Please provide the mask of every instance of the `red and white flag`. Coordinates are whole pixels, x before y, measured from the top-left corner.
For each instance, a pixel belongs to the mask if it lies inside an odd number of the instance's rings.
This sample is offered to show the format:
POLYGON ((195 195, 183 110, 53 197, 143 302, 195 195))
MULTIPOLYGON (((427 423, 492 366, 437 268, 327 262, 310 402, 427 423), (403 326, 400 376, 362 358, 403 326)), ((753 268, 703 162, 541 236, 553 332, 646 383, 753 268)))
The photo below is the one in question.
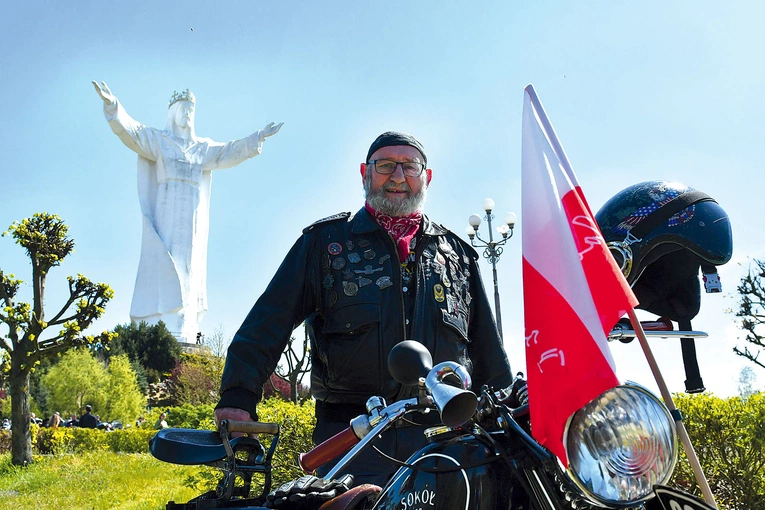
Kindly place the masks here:
POLYGON ((522 246, 526 357, 532 433, 538 441, 549 449, 567 466, 568 462, 563 443, 563 434, 568 418, 576 411, 605 391, 619 384, 606 337, 619 318, 638 303, 629 286, 608 250, 572 169, 533 88, 530 84, 525 90, 522 135, 522 246))

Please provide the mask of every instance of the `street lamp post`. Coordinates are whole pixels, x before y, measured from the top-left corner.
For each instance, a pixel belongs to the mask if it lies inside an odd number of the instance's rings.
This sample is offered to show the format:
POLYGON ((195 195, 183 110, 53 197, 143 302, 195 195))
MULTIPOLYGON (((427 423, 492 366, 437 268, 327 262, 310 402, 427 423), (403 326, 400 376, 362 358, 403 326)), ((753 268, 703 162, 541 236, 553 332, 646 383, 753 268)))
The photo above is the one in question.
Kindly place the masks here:
POLYGON ((504 224, 496 229, 502 236, 501 240, 495 241, 492 229, 492 220, 496 217, 492 214, 495 204, 491 198, 486 198, 483 202, 483 208, 486 213, 485 218, 488 223, 488 242, 479 235, 478 230, 482 220, 480 215, 474 214, 469 217, 469 225, 466 229, 466 233, 470 240, 473 247, 480 248, 484 248, 483 256, 491 263, 493 271, 493 277, 495 306, 497 325, 501 339, 503 336, 501 314, 496 265, 503 251, 504 244, 513 236, 514 228, 518 216, 513 212, 507 213, 504 217, 504 224), (482 244, 475 243, 477 238, 482 244))

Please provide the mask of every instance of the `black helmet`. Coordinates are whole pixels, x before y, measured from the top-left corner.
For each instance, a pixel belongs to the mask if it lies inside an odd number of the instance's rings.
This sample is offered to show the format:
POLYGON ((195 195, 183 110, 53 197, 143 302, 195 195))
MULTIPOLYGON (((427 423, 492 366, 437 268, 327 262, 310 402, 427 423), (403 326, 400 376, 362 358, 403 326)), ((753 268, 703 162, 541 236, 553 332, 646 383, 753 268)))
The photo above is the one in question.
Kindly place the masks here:
POLYGON ((699 267, 703 268, 705 273, 716 273, 715 267, 729 261, 732 255, 732 232, 727 214, 710 196, 680 183, 665 181, 647 181, 629 187, 616 194, 599 210, 595 217, 607 244, 640 302, 640 308, 676 321, 689 320, 697 315, 700 307, 699 267))

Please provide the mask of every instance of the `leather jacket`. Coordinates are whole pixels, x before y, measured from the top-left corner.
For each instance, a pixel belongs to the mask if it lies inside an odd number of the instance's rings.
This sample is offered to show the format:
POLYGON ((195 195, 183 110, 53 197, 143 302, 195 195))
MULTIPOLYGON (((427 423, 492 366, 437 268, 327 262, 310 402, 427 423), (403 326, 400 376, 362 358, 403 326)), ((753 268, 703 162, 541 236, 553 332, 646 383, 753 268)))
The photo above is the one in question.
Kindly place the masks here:
POLYGON ((402 387, 387 371, 387 357, 392 347, 405 339, 415 339, 424 344, 433 355, 433 362, 456 361, 466 366, 472 375, 474 390, 487 383, 498 389, 509 386, 512 381, 510 366, 495 324, 477 265, 478 256, 474 249, 451 232, 425 217, 416 239, 414 271, 408 283, 404 283, 394 241, 363 207, 356 215, 342 213, 319 221, 305 229, 284 260, 266 290, 249 313, 230 345, 222 378, 220 407, 234 407, 248 410, 253 417, 264 384, 276 366, 294 328, 305 320, 311 342, 312 367, 311 388, 314 397, 322 403, 363 405, 370 396, 380 395, 390 402, 413 395, 414 387, 402 387), (405 285, 415 285, 414 303, 405 299, 405 285), (407 322, 406 308, 411 311, 407 322))

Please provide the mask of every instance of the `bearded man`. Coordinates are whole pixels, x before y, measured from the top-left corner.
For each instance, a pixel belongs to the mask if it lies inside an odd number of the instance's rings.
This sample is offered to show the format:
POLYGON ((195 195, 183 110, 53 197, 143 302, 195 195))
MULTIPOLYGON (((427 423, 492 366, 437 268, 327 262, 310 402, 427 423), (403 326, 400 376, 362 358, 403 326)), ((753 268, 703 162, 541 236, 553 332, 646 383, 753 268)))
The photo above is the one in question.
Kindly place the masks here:
MULTIPOLYGON (((373 142, 360 169, 367 202, 355 215, 344 213, 320 220, 304 229, 262 296, 258 299, 230 344, 222 380, 221 398, 215 412, 215 420, 257 420, 256 408, 263 386, 275 368, 294 328, 305 320, 311 340, 312 369, 311 390, 316 400, 316 425, 312 437, 316 444, 347 428, 351 419, 366 412, 365 403, 370 396, 382 396, 389 403, 416 395, 416 386, 403 386, 393 379, 387 368, 388 354, 395 345, 406 339, 418 340, 432 353, 434 363, 456 360, 471 372, 474 389, 486 384, 498 389, 510 386, 512 375, 477 267, 478 254, 457 236, 421 213, 432 176, 422 144, 410 134, 386 131, 373 142)), ((426 444, 423 429, 436 424, 437 412, 412 417, 411 425, 389 429, 375 445, 390 456, 404 460, 426 444)), ((347 467, 357 484, 368 483, 383 485, 398 467, 369 448, 347 467)), ((325 465, 318 472, 325 475, 331 466, 325 465)))

